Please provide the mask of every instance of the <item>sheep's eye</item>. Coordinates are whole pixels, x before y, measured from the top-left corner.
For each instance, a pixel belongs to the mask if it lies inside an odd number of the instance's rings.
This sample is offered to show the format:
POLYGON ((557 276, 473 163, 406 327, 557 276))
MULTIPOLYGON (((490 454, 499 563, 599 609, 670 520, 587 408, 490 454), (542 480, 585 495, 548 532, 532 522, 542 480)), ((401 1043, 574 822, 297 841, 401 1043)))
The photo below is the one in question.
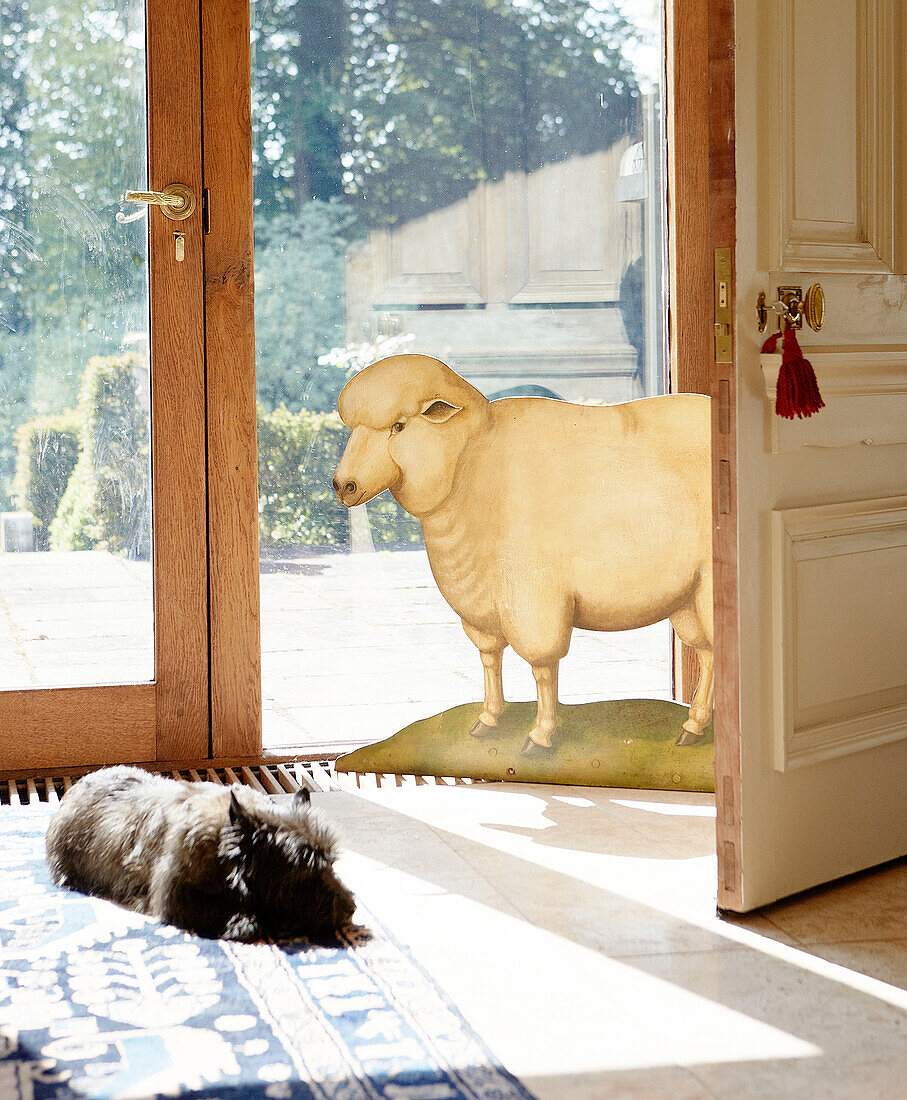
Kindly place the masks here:
POLYGON ((400 432, 402 432, 405 426, 404 422, 397 422, 393 424, 391 430, 391 434, 397 434, 400 432))

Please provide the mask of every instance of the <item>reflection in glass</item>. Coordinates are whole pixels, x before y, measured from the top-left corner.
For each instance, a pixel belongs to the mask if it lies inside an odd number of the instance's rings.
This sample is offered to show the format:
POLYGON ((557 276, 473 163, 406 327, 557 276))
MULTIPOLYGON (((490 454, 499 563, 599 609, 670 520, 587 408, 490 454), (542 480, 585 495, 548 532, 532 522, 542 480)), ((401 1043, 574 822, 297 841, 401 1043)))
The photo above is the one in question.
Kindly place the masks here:
MULTIPOLYGON (((473 649, 431 579, 418 526, 387 494, 349 513, 335 499, 330 481, 347 435, 334 410, 340 389, 355 372, 381 356, 412 349, 446 361, 489 397, 535 395, 588 403, 609 403, 664 392, 661 82, 661 5, 655 0, 548 3, 538 0, 295 0, 256 0, 252 23, 256 296, 265 713, 267 746, 378 739, 412 720, 481 696, 481 671, 473 649)), ((561 672, 562 701, 640 695, 670 697, 668 631, 661 625, 624 635, 577 633, 561 672)), ((535 698, 529 669, 514 658, 505 680, 521 697, 535 698)))
POLYGON ((145 681, 153 678, 146 221, 117 222, 121 194, 146 182, 145 32, 143 4, 134 0, 65 0, 58 2, 10 0, 0 6, 3 22, 0 37, 0 513, 0 689, 145 681))

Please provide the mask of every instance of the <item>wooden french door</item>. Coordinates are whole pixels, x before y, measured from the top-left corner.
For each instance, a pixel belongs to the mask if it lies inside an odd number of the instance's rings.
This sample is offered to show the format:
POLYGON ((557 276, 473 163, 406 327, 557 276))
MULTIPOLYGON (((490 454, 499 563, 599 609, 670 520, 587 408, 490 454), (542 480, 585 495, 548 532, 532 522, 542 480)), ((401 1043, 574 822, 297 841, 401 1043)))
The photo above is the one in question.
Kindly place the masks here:
MULTIPOLYGON (((226 5, 187 0, 146 0, 143 43, 133 24, 111 36, 122 42, 131 33, 136 40, 128 64, 144 64, 147 119, 147 177, 125 182, 134 189, 160 191, 174 182, 188 185, 198 202, 192 215, 176 223, 151 206, 147 216, 148 353, 150 361, 150 436, 153 532, 153 677, 146 682, 106 684, 95 679, 80 686, 66 686, 66 658, 60 659, 60 686, 0 691, 0 769, 18 769, 209 757, 214 752, 256 751, 259 745, 256 654, 257 571, 246 567, 236 530, 249 542, 256 515, 247 490, 254 465, 254 408, 250 430, 235 413, 235 394, 248 392, 229 373, 249 366, 251 345, 251 233, 242 234, 239 252, 232 248, 237 225, 250 222, 250 204, 237 195, 235 166, 213 127, 208 131, 209 176, 223 170, 232 182, 207 185, 213 199, 209 208, 203 162, 202 61, 212 76, 211 95, 230 99, 238 88, 219 46, 237 32, 247 52, 248 34, 222 18, 226 5), (202 59, 201 18, 210 29, 202 59), (207 388, 206 383, 206 304, 209 318, 207 388), (209 702, 214 684, 214 722, 209 702), (230 653, 243 652, 231 665, 230 653)), ((240 80, 238 111, 248 120, 248 98, 243 102, 240 80)), ((101 208, 96 217, 113 220, 117 209, 101 208)))

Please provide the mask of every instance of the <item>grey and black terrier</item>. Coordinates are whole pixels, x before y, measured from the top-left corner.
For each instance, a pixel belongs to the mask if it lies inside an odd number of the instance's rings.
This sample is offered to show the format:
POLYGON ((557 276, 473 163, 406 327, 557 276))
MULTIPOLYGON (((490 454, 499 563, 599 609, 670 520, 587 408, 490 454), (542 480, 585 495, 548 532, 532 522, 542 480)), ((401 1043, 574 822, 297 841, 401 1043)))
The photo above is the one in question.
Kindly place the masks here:
POLYGON ((247 942, 305 939, 312 943, 332 944, 350 923, 356 905, 352 895, 334 874, 335 838, 310 807, 307 790, 277 801, 251 788, 172 780, 132 766, 106 768, 83 777, 66 793, 47 830, 46 855, 54 884, 104 898, 202 936, 247 942))

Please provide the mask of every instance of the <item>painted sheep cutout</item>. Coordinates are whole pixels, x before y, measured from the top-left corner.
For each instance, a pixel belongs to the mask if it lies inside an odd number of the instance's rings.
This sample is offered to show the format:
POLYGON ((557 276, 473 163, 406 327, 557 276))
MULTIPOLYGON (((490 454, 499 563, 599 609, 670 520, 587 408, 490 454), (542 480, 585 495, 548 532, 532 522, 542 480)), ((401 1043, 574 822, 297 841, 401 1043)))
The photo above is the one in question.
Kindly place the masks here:
POLYGON ((490 401, 441 361, 417 353, 378 360, 349 381, 339 397, 339 415, 352 432, 334 478, 336 494, 346 507, 359 506, 387 488, 402 507, 420 521, 434 580, 480 653, 484 674, 484 708, 470 732, 478 738, 492 734, 504 709, 501 656, 508 645, 531 665, 537 688, 537 717, 521 751, 528 756, 548 756, 557 727, 558 665, 569 649, 572 628, 621 632, 669 618, 678 636, 699 654, 701 677, 676 744, 696 745, 711 717, 713 692, 710 402, 706 396, 678 394, 598 407, 525 396, 490 401))

